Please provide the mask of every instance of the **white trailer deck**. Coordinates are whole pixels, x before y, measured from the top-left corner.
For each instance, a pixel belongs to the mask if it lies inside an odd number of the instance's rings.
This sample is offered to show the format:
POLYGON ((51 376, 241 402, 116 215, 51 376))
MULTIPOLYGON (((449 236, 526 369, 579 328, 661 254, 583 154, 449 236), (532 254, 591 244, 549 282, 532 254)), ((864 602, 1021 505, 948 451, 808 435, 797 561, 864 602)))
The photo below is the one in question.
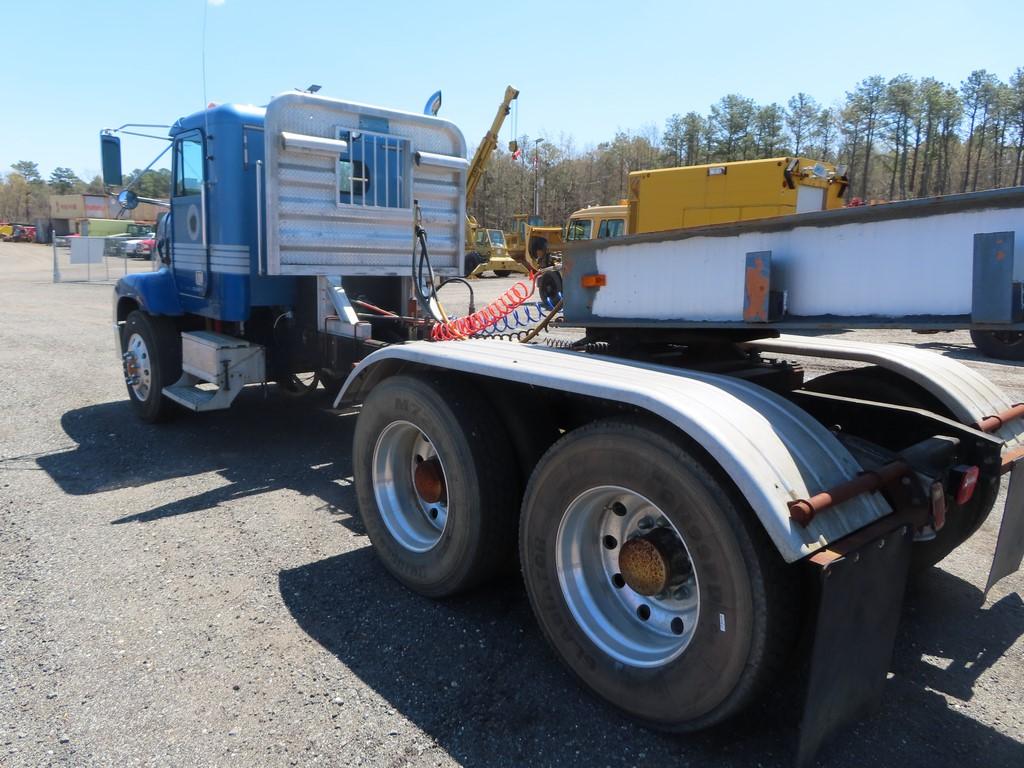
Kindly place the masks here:
POLYGON ((634 236, 568 245, 564 255, 566 324, 594 326, 854 328, 859 327, 904 327, 919 329, 983 328, 993 330, 1024 330, 1021 290, 1024 274, 1024 188, 1013 188, 634 236), (584 288, 582 276, 593 275, 592 286, 584 288))

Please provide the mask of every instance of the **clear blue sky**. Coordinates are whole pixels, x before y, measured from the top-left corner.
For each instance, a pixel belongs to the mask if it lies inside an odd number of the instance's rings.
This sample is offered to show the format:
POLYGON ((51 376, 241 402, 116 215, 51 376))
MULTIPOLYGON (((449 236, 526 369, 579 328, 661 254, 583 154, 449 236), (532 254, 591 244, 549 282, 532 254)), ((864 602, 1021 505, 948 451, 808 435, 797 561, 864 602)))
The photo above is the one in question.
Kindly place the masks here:
MULTIPOLYGON (((973 69, 986 68, 1005 80, 1024 60, 1019 34, 1024 27, 1022 0, 806 2, 644 2, 537 2, 533 0, 458 2, 435 0, 358 3, 339 0, 140 0, 120 3, 73 0, 12 0, 4 3, 0 119, 0 173, 16 160, 36 160, 45 176, 58 164, 90 176, 98 171, 98 130, 128 122, 165 123, 203 107, 202 20, 207 11, 206 101, 262 104, 278 92, 319 82, 325 95, 417 111, 436 88, 445 93, 441 115, 459 124, 472 148, 487 128, 507 83, 520 88, 519 133, 553 138, 571 134, 580 148, 653 122, 661 129, 668 114, 705 110, 722 95, 736 91, 763 103, 784 100, 801 89, 827 105, 869 74, 931 76, 957 84, 973 69)), ((155 141, 126 140, 125 167, 144 166, 159 149, 155 141)))

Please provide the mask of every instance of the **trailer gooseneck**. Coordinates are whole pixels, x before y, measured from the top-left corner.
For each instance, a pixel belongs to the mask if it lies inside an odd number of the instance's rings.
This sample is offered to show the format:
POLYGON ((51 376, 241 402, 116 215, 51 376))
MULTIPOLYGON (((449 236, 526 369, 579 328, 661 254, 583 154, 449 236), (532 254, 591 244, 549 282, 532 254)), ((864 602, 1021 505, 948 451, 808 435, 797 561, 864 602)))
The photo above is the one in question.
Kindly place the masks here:
POLYGON ((227 407, 246 385, 276 381, 285 392, 303 393, 321 381, 338 389, 337 404, 360 404, 352 451, 361 518, 384 567, 412 590, 438 598, 478 585, 518 560, 534 612, 553 648, 589 689, 639 722, 675 732, 708 727, 739 712, 791 665, 801 626, 812 628, 798 760, 806 764, 826 738, 881 696, 908 571, 934 565, 976 531, 994 507, 1003 481, 1009 488, 988 586, 1019 567, 1024 544, 1024 410, 979 374, 952 360, 914 349, 785 335, 788 330, 845 327, 967 328, 1011 338, 1022 331, 1024 189, 850 211, 842 210, 569 246, 561 263, 563 325, 581 328, 582 338, 558 348, 481 338, 522 298, 516 293, 468 321, 446 315, 432 287, 462 271, 466 145, 456 126, 439 119, 292 92, 261 108, 222 106, 179 120, 172 129, 174 184, 164 266, 155 273, 122 278, 114 294, 114 321, 130 399, 141 419, 159 420, 181 405, 195 412, 227 407), (806 381, 792 355, 852 360, 861 366, 806 381))

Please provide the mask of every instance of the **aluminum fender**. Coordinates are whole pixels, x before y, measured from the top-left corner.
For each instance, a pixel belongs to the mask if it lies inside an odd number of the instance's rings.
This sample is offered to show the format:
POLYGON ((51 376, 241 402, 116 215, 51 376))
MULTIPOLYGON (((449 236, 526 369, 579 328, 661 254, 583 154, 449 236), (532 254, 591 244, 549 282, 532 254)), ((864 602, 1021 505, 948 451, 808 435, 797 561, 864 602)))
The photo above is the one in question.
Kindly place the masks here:
MULTIPOLYGON (((1014 404, 996 385, 966 365, 933 352, 898 345, 870 343, 789 335, 783 335, 777 338, 753 341, 745 344, 747 348, 770 353, 796 354, 824 358, 851 360, 875 364, 894 371, 918 384, 940 400, 963 424, 975 424, 985 417, 1003 412, 1014 404)), ((994 434, 1002 439, 1009 450, 1024 446, 1024 422, 1019 420, 1004 425, 994 434)))
MULTIPOLYGON (((631 404, 667 420, 702 445, 732 479, 752 507, 785 561, 793 562, 891 512, 890 506, 879 493, 861 495, 814 519, 805 529, 790 519, 787 502, 809 496, 855 476, 862 467, 826 428, 794 405, 766 389, 735 378, 596 357, 579 353, 507 342, 505 341, 416 342, 386 347, 365 358, 350 374, 336 401, 357 398, 404 363, 459 371, 631 404)), ((523 417, 528 418, 529 408, 523 407, 523 417)))

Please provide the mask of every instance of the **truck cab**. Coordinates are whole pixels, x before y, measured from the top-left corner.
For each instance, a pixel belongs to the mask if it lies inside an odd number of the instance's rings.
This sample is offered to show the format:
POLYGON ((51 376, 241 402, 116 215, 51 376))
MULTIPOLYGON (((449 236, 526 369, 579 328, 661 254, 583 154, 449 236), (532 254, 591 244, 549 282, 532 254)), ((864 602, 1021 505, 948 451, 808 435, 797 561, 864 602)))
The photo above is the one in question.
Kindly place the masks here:
MULTIPOLYGON (((461 228, 454 223, 465 219, 465 141, 454 125, 439 119, 336 101, 299 92, 275 98, 266 108, 231 104, 219 105, 177 120, 170 129, 172 176, 169 214, 163 223, 161 266, 156 272, 124 276, 115 286, 114 317, 130 393, 145 418, 161 418, 171 400, 195 411, 227 406, 244 384, 274 381, 290 389, 300 374, 315 387, 317 379, 336 381, 376 344, 395 340, 395 324, 379 313, 403 314, 412 293, 410 271, 414 226, 430 233, 430 267, 435 275, 454 276, 462 271, 461 228), (233 382, 225 378, 223 363, 243 357, 252 361, 233 382), (165 365, 146 369, 139 356, 155 357, 154 344, 163 354, 165 365), (201 396, 203 382, 217 384, 219 396, 201 396), (349 296, 376 310, 358 311, 349 296)), ((119 185, 119 145, 112 131, 103 134, 105 181, 119 185)))
POLYGON ((629 234, 628 223, 628 206, 621 202, 617 205, 597 206, 589 206, 571 214, 566 226, 565 241, 575 241, 620 237, 629 234))

